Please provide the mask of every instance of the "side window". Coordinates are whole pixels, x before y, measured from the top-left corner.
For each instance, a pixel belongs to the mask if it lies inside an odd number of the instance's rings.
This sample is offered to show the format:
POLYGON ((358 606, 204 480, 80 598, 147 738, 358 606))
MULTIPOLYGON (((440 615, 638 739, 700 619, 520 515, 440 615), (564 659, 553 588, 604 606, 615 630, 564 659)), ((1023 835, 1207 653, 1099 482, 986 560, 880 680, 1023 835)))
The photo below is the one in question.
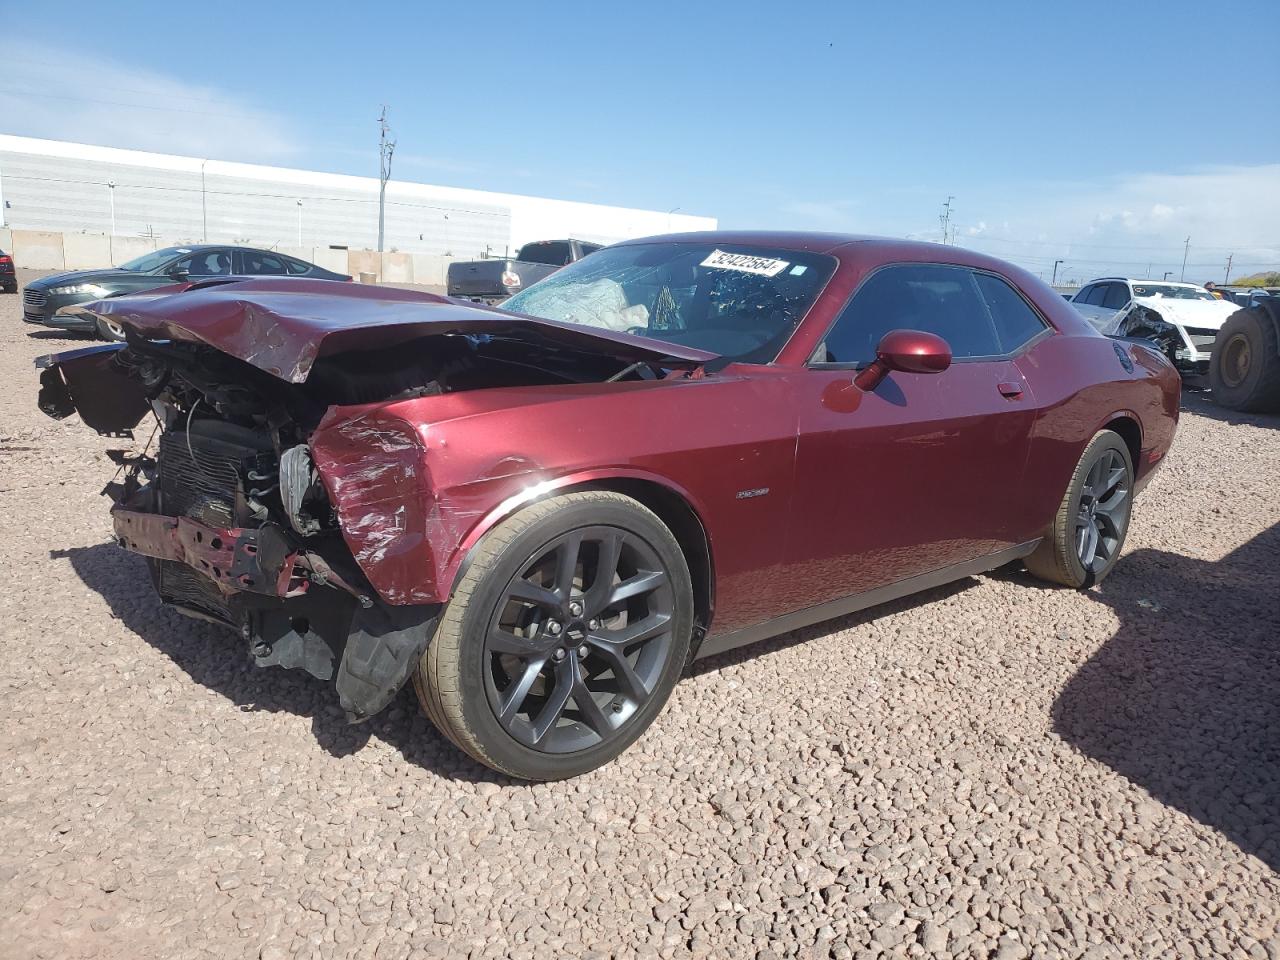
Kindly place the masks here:
POLYGON ((312 265, 302 261, 286 258, 285 261, 289 274, 297 276, 307 275, 312 270, 312 265))
POLYGON ((207 250, 184 258, 175 262, 171 269, 181 269, 186 271, 190 277, 194 278, 229 275, 231 271, 231 259, 229 253, 223 250, 207 250))
POLYGON ((1111 285, 1105 283, 1095 284, 1089 293, 1085 302, 1091 305, 1100 306, 1111 285))
POLYGON ((1011 353, 1046 329, 1045 323, 1020 294, 1003 279, 994 275, 975 272, 975 279, 992 317, 1003 354, 1011 353))
POLYGON ((282 275, 287 272, 284 262, 281 258, 272 254, 254 250, 242 250, 243 272, 252 275, 282 275))
POLYGON ((569 243, 562 241, 526 244, 519 252, 520 261, 560 266, 569 262, 570 254, 569 243))
POLYGON ((229 252, 224 250, 209 250, 196 255, 192 258, 192 265, 189 269, 191 276, 223 276, 231 274, 231 258, 229 252))
POLYGON ((580 247, 582 258, 601 249, 601 246, 597 244, 584 243, 580 243, 580 247))
POLYGON ((1129 302, 1130 298, 1129 290, 1127 285, 1123 283, 1111 283, 1101 305, 1106 308, 1118 310, 1123 307, 1129 302))
POLYGON ((1087 285, 1081 289, 1072 297, 1073 301, 1081 303, 1088 303, 1090 297, 1096 288, 1096 285, 1087 285))
POLYGON ((842 363, 866 363, 874 360, 876 348, 885 333, 895 329, 915 329, 937 334, 947 341, 955 358, 994 356, 1002 352, 988 312, 968 269, 954 266, 918 264, 899 264, 881 268, 865 281, 837 318, 823 345, 814 357, 815 362, 842 363))

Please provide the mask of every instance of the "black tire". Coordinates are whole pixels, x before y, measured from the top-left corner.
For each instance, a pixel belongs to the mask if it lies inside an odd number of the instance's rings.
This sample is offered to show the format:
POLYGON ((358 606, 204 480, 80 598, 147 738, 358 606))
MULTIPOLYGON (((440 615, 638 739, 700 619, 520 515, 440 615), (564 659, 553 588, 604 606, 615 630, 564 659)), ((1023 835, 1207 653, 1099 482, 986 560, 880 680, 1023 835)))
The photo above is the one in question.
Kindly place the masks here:
POLYGON ((1042 580, 1076 589, 1087 588, 1101 581, 1114 567, 1123 547, 1132 511, 1134 474, 1131 454, 1124 440, 1113 431, 1103 430, 1095 434, 1082 455, 1069 483, 1049 533, 1037 548, 1024 562, 1029 571, 1042 580), (1093 549, 1088 549, 1092 530, 1093 549))
POLYGON ((516 778, 546 781, 576 776, 612 761, 642 734, 665 704, 688 659, 693 621, 692 587, 686 561, 673 535, 655 514, 631 498, 607 491, 579 491, 532 504, 496 526, 479 544, 442 615, 439 626, 413 677, 419 700, 434 725, 455 744, 483 764, 516 778), (596 572, 610 568, 607 579, 596 572))
POLYGON ((5 286, 3 289, 6 294, 15 294, 18 292, 18 288, 16 284, 15 285, 5 286))
POLYGON ((1210 382, 1214 402, 1229 409, 1247 412, 1268 412, 1280 410, 1280 349, 1277 342, 1277 322, 1280 318, 1280 310, 1269 316, 1267 306, 1259 305, 1233 313, 1217 335, 1210 362, 1210 382))
POLYGON ((101 317, 97 317, 95 321, 97 335, 102 339, 110 341, 124 341, 126 338, 123 330, 118 324, 108 321, 101 317))

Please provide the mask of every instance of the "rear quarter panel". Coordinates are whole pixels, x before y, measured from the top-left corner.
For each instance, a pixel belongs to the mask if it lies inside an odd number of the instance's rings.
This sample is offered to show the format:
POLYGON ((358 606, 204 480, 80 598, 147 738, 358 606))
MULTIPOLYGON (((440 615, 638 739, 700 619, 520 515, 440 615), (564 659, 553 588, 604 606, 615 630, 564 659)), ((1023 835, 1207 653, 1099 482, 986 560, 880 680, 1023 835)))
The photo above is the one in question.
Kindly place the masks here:
POLYGON ((1039 413, 1033 427, 1025 478, 1029 529, 1045 529, 1052 521, 1083 450, 1096 432, 1118 417, 1127 417, 1137 422, 1141 431, 1140 452, 1134 463, 1137 489, 1143 487, 1172 444, 1178 418, 1181 382, 1178 374, 1166 360, 1139 344, 1086 335, 1048 337, 1016 360, 1033 389, 1039 413))

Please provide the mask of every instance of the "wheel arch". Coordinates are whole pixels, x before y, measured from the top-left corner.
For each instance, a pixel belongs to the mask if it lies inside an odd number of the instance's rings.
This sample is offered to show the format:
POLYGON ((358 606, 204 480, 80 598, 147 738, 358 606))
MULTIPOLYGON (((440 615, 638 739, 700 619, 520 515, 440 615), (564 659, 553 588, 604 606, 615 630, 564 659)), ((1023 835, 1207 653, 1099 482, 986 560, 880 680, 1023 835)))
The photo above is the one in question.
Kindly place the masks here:
POLYGON ((1135 474, 1140 470, 1143 433, 1140 421, 1136 414, 1129 411, 1117 411, 1099 428, 1116 432, 1124 441, 1129 451, 1134 468, 1135 474))
POLYGON ((579 473, 543 482, 519 495, 505 501, 487 515, 468 535, 460 546, 446 582, 451 596, 468 568, 479 544, 493 527, 529 504, 553 496, 591 489, 612 491, 632 498, 653 512, 672 531, 689 567, 694 596, 695 631, 691 653, 696 655, 696 650, 710 626, 715 606, 715 567, 710 535, 695 498, 686 490, 664 478, 638 471, 601 471, 579 473))

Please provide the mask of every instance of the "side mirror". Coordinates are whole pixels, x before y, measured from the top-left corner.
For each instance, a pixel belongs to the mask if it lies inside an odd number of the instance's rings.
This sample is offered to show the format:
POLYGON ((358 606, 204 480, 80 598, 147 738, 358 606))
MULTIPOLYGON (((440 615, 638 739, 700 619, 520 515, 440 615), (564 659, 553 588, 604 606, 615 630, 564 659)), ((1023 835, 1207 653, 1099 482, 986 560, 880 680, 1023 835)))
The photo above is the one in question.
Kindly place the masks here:
POLYGON ((943 338, 924 331, 900 329, 887 332, 878 344, 876 360, 857 374, 854 379, 854 385, 865 392, 873 391, 890 371, 909 373, 939 373, 949 368, 952 358, 951 348, 943 338))
POLYGON ((189 279, 189 272, 186 268, 180 267, 174 267, 169 270, 167 275, 172 279, 179 282, 184 282, 189 279))

